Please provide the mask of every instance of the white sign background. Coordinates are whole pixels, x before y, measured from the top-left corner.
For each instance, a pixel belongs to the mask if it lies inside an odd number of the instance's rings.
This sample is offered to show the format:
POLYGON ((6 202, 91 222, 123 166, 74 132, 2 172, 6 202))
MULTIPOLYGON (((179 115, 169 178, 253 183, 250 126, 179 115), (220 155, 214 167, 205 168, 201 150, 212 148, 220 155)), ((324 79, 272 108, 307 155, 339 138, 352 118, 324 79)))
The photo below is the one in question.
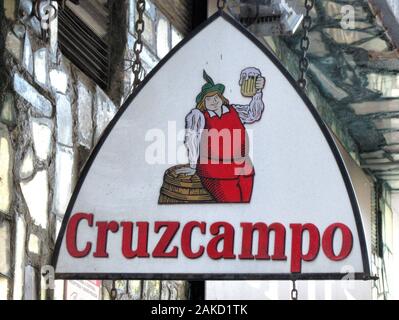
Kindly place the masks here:
MULTIPOLYGON (((330 146, 314 117, 296 90, 281 71, 252 40, 245 36, 224 14, 216 18, 175 52, 167 57, 166 61, 148 81, 131 102, 112 129, 99 150, 84 180, 71 211, 93 213, 95 221, 145 221, 150 222, 149 248, 153 248, 160 236, 153 233, 153 221, 180 221, 182 225, 189 221, 207 221, 207 236, 200 235, 198 231, 193 233, 193 249, 210 240, 209 227, 212 222, 227 221, 235 227, 235 254, 240 252, 241 222, 279 222, 285 225, 287 231, 286 246, 287 261, 225 260, 212 260, 205 255, 198 259, 188 259, 179 252, 179 259, 155 258, 125 259, 121 251, 121 232, 108 234, 108 248, 109 258, 94 258, 91 254, 86 257, 77 259, 70 256, 66 249, 64 235, 66 220, 58 242, 59 253, 55 272, 63 277, 75 274, 83 274, 87 277, 106 277, 110 274, 133 274, 159 276, 163 274, 247 274, 248 278, 253 274, 289 274, 291 245, 290 223, 314 223, 322 233, 331 223, 340 222, 346 224, 353 232, 353 248, 349 256, 344 261, 332 262, 321 251, 315 261, 302 263, 302 273, 341 273, 349 265, 357 273, 364 273, 361 247, 355 217, 342 175, 330 146), (195 106, 195 98, 204 82, 202 75, 204 68, 216 83, 223 83, 226 87, 225 95, 231 103, 248 104, 250 99, 241 96, 238 82, 241 70, 249 66, 259 68, 266 79, 266 88, 262 91, 265 108, 261 121, 246 127, 253 130, 253 161, 256 173, 252 198, 250 204, 218 204, 158 205, 159 192, 165 170, 176 164, 149 165, 145 160, 145 151, 149 144, 145 139, 146 132, 156 127, 167 133, 168 121, 177 121, 177 130, 184 130, 185 115, 195 106)), ((81 249, 87 241, 96 242, 96 228, 81 222, 79 226, 78 245, 81 249)), ((171 244, 179 246, 180 231, 171 244)), ((341 238, 338 231, 335 245, 339 246, 341 238)), ((303 248, 307 248, 307 239, 305 235, 303 248)))

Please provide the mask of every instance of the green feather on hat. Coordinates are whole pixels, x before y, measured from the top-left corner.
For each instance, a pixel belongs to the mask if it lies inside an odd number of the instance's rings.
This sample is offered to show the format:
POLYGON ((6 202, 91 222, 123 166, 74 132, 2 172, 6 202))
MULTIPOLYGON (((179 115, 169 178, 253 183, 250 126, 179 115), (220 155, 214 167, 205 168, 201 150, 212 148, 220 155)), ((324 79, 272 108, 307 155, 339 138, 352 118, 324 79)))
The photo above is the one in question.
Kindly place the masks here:
POLYGON ((222 96, 226 87, 222 84, 215 84, 212 78, 207 74, 205 70, 203 72, 203 77, 206 82, 202 87, 201 92, 197 95, 196 100, 197 105, 201 103, 202 101, 208 94, 213 93, 220 93, 222 96))

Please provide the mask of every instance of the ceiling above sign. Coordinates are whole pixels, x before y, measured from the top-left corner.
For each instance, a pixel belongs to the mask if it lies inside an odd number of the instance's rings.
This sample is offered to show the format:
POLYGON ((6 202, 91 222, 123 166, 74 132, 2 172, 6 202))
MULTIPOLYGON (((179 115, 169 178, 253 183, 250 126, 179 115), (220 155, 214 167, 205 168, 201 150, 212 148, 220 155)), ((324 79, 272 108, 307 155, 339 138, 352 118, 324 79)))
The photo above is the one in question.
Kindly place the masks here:
POLYGON ((253 36, 227 15, 218 13, 175 48, 155 69, 122 107, 100 140, 85 168, 70 202, 56 246, 54 263, 57 278, 102 279, 116 278, 179 279, 342 279, 350 272, 357 280, 371 277, 361 217, 349 177, 333 140, 314 108, 282 66, 253 36))

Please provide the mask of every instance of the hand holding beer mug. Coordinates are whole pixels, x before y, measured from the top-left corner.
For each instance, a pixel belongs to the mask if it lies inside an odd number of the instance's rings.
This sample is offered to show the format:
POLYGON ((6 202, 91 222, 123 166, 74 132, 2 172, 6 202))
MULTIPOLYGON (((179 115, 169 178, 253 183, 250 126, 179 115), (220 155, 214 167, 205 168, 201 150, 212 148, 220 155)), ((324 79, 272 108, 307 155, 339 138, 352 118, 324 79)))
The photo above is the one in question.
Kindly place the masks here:
POLYGON ((260 70, 256 68, 252 67, 247 67, 249 68, 244 69, 241 73, 239 85, 241 86, 241 94, 245 97, 251 97, 255 96, 256 93, 261 92, 261 90, 265 87, 265 83, 266 81, 264 77, 262 77, 260 70))

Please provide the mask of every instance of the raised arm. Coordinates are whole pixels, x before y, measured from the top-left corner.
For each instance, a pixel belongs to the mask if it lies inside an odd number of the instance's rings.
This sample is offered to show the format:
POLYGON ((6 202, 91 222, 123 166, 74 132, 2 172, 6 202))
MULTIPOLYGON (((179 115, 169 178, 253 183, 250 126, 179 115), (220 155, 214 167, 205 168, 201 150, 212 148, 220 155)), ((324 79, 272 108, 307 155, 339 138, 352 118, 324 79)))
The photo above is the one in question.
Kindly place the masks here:
POLYGON ((188 152, 189 168, 185 167, 178 170, 177 171, 178 174, 182 173, 183 174, 193 175, 196 171, 196 167, 199 156, 199 151, 201 136, 201 134, 205 126, 205 119, 203 114, 200 110, 196 109, 192 109, 188 114, 185 119, 185 126, 186 130, 185 135, 185 140, 184 142, 188 152))
POLYGON ((245 123, 250 124, 260 120, 262 116, 264 109, 263 95, 262 92, 258 92, 254 96, 249 104, 250 105, 233 105, 233 106, 236 110, 237 111, 242 122, 245 123))
POLYGON ((245 123, 250 124, 260 120, 265 107, 263 100, 263 95, 262 91, 265 86, 266 79, 262 77, 258 77, 256 83, 256 87, 257 91, 250 101, 249 105, 232 105, 237 111, 242 122, 245 123))

